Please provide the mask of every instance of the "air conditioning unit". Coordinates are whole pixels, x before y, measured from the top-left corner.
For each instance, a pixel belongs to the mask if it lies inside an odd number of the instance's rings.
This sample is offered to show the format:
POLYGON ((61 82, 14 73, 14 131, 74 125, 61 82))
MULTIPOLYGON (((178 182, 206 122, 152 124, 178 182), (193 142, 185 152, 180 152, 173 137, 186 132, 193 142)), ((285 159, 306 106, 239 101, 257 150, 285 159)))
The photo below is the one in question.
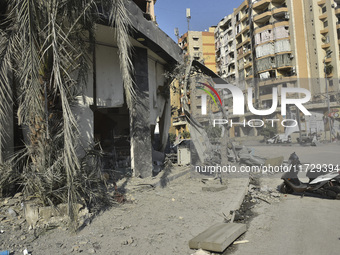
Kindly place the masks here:
POLYGON ((292 74, 296 74, 296 67, 292 67, 292 74))
POLYGON ((294 55, 292 53, 290 56, 290 59, 293 59, 294 57, 294 55))
POLYGON ((333 8, 337 8, 337 3, 334 2, 331 6, 333 8))
POLYGON ((289 19, 290 17, 289 13, 285 13, 285 19, 289 19))

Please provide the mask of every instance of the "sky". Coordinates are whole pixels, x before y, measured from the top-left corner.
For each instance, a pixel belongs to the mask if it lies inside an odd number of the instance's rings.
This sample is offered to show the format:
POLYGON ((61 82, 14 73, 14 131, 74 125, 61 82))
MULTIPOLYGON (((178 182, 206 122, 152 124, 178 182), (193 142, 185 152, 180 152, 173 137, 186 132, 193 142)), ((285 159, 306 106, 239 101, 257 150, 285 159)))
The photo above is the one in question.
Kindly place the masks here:
POLYGON ((174 40, 178 42, 174 32, 175 27, 178 27, 180 36, 187 32, 188 28, 188 25, 186 17, 186 9, 190 8, 191 10, 190 31, 203 31, 208 30, 210 26, 216 26, 221 19, 232 13, 233 9, 238 7, 244 0, 157 0, 155 7, 155 13, 157 22, 160 28, 174 40))

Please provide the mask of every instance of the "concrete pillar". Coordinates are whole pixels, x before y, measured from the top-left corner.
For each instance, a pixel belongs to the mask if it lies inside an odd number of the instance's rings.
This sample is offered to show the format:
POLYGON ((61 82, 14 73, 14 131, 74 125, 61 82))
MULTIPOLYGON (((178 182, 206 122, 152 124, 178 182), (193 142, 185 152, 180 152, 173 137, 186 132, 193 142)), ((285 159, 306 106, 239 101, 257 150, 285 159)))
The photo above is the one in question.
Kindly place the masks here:
POLYGON ((130 116, 131 130, 130 134, 131 138, 131 166, 135 175, 144 178, 152 175, 152 148, 150 126, 149 120, 150 120, 149 88, 148 79, 148 71, 147 50, 145 49, 136 47, 134 50, 134 55, 133 62, 135 70, 135 78, 137 98, 137 102, 135 102, 134 107, 130 112, 130 116))

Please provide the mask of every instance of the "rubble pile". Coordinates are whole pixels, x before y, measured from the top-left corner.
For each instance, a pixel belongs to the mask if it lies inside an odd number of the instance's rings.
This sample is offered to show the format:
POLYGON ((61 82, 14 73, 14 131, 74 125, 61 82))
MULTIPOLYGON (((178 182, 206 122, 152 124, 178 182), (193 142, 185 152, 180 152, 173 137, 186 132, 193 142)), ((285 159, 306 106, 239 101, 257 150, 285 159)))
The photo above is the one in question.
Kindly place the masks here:
POLYGON ((252 198, 251 201, 255 203, 264 202, 268 203, 269 204, 275 203, 280 201, 280 193, 272 189, 265 185, 260 187, 250 184, 249 186, 248 193, 251 197, 252 198))
POLYGON ((248 189, 248 193, 245 197, 241 206, 239 210, 235 211, 235 215, 234 222, 241 223, 249 223, 250 220, 255 216, 256 216, 254 212, 252 210, 257 204, 262 203, 272 204, 280 201, 280 193, 270 188, 266 185, 262 186, 258 184, 258 181, 251 180, 253 182, 249 185, 248 189))
POLYGON ((1 199, 0 202, 0 247, 5 248, 12 251, 20 251, 20 254, 25 248, 29 248, 31 242, 36 238, 34 232, 30 230, 26 222, 24 215, 24 209, 23 198, 22 193, 17 193, 14 197, 1 199))
MULTIPOLYGON (((17 252, 21 254, 24 249, 31 250, 31 243, 41 235, 52 229, 59 228, 64 230, 68 230, 67 204, 61 204, 54 208, 50 206, 40 206, 36 199, 32 198, 29 200, 25 200, 22 193, 16 193, 13 197, 9 197, 0 199, 0 247, 11 251, 12 252, 17 252)), ((86 225, 92 215, 89 213, 88 209, 78 204, 78 214, 79 226, 86 225)))

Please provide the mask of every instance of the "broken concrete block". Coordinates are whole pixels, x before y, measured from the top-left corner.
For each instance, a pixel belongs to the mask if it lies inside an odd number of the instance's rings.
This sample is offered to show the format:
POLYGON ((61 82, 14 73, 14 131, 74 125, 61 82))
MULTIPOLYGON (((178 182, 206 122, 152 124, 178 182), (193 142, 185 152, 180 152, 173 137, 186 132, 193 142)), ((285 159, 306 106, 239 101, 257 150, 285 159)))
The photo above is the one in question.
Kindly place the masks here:
POLYGON ((40 207, 39 210, 39 217, 45 220, 45 221, 49 221, 50 219, 53 215, 53 210, 51 206, 46 206, 48 207, 40 207))
POLYGON ((25 217, 26 221, 30 227, 34 228, 36 225, 39 219, 39 212, 38 207, 36 204, 30 203, 25 203, 24 205, 24 209, 25 217))
POLYGON ((189 241, 189 247, 192 249, 202 249, 210 251, 218 252, 222 252, 242 234, 246 231, 246 224, 228 223, 219 223, 212 226, 200 234, 189 241))

